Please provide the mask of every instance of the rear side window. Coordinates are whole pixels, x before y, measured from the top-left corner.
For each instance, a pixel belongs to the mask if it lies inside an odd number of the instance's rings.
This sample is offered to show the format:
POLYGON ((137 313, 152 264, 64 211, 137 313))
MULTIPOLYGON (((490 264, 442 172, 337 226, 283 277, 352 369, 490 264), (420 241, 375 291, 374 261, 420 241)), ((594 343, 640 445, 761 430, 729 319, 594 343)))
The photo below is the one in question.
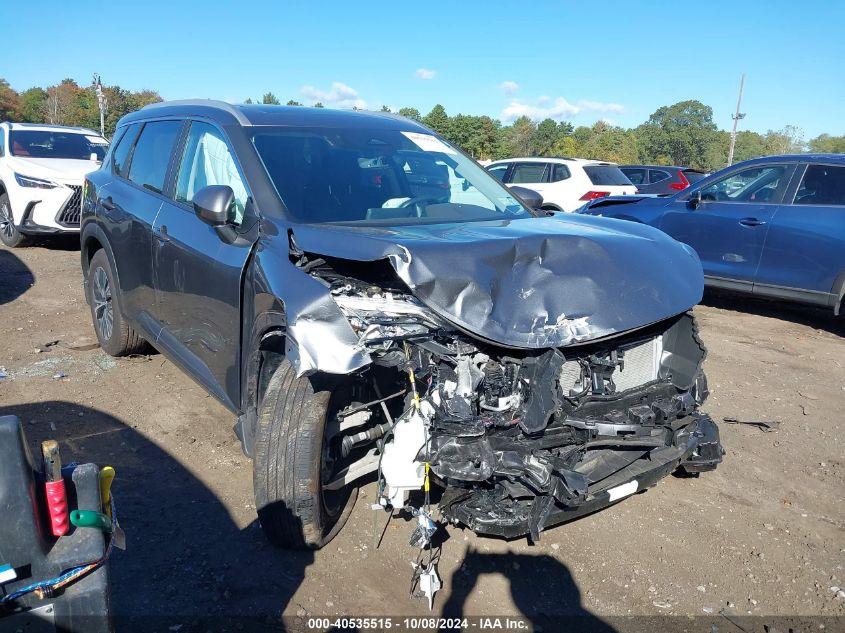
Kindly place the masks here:
POLYGON ((571 174, 567 166, 563 164, 553 164, 553 169, 551 181, 554 182, 558 182, 569 178, 571 174))
POLYGON ((794 205, 830 205, 841 206, 845 205, 845 167, 836 167, 824 165, 810 165, 805 173, 796 195, 794 205))
POLYGON ((168 166, 174 145, 179 134, 182 125, 182 121, 158 121, 145 124, 136 145, 130 166, 129 180, 145 188, 158 193, 162 193, 168 166))
POLYGON ((640 168, 621 168, 621 170, 630 181, 632 184, 637 185, 645 184, 647 181, 646 174, 647 170, 640 168))
POLYGON ((546 182, 546 177, 547 165, 543 163, 519 163, 514 166, 510 180, 510 184, 535 183, 541 183, 546 182))
POLYGON ((614 165, 588 165, 583 168, 593 185, 615 186, 630 186, 632 183, 618 167, 614 165))
POLYGON ((666 179, 670 178, 670 174, 668 172, 661 170, 650 170, 649 179, 650 177, 649 183, 656 183, 666 179))
POLYGON ((113 151, 112 164, 113 172, 117 175, 124 178, 128 177, 128 171, 129 159, 133 145, 142 124, 135 123, 128 127, 116 145, 113 151))
POLYGON ((503 182, 504 177, 507 171, 508 165, 504 164, 491 167, 487 170, 494 178, 500 182, 503 182))
POLYGON ((5 130, 2 128, 0 128, 0 156, 3 156, 5 153, 5 130))

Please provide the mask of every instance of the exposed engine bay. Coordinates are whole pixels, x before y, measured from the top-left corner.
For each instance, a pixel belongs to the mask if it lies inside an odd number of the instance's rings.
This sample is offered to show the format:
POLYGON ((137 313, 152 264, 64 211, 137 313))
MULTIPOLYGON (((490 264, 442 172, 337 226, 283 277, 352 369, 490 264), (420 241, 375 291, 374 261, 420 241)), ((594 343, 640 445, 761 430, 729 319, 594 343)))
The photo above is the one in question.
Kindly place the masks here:
POLYGON ((339 449, 333 453, 348 461, 326 488, 336 490, 366 475, 378 473, 380 505, 419 514, 428 501, 431 483, 442 489, 437 506, 443 520, 467 526, 478 533, 510 537, 527 535, 536 542, 544 528, 584 515, 648 487, 675 470, 693 473, 714 469, 723 455, 717 426, 697 409, 709 394, 701 365, 706 354, 691 313, 684 313, 620 335, 562 347, 542 349, 517 349, 500 346, 472 335, 431 312, 388 268, 376 262, 355 262, 294 252, 297 265, 329 287, 330 296, 358 336, 356 348, 372 361, 351 374, 369 396, 346 404, 329 424, 329 440, 339 449), (409 494, 425 490, 425 502, 409 505, 409 494))

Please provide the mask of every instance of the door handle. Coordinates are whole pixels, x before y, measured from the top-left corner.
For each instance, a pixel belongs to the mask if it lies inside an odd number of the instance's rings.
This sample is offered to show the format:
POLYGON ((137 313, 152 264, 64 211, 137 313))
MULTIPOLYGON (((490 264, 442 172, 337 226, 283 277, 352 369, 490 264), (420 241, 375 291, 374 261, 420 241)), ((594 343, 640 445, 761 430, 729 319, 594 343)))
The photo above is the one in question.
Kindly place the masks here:
POLYGON ((754 227, 761 226, 766 224, 766 222, 754 217, 746 217, 739 220, 739 224, 748 227, 754 227))
POLYGON ((155 233, 155 237, 161 242, 169 242, 170 239, 166 225, 162 225, 155 233))
POLYGON ((107 197, 100 200, 100 203, 105 210, 110 211, 114 210, 116 207, 110 195, 107 197))

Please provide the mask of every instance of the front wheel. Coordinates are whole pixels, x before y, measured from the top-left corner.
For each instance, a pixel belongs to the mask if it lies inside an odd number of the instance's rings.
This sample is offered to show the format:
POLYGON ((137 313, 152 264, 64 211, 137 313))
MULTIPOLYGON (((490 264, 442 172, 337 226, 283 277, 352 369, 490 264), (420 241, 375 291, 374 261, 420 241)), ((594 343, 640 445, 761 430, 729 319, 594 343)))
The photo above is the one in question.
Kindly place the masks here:
POLYGON ((105 251, 101 249, 94 254, 89 265, 87 290, 94 328, 101 347, 108 354, 116 357, 139 353, 146 349, 146 343, 126 321, 122 313, 119 290, 112 267, 105 251))
POLYGON ((326 421, 338 408, 333 402, 341 392, 318 387, 307 377, 297 377, 291 363, 284 361, 271 377, 261 403, 255 437, 253 472, 255 502, 260 523, 268 539, 275 545, 290 549, 317 549, 328 543, 345 523, 357 498, 357 487, 350 485, 333 492, 324 487, 338 472, 340 464, 325 438, 326 421))
POLYGON ((26 245, 28 240, 27 236, 21 233, 15 224, 8 195, 4 193, 0 197, 0 240, 8 247, 13 248, 26 245))

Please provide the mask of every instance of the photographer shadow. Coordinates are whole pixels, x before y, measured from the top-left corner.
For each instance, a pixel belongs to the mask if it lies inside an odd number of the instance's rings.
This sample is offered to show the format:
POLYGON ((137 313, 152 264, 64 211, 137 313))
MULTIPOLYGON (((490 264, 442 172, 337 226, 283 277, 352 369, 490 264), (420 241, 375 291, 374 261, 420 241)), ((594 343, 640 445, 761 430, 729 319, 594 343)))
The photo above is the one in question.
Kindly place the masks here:
POLYGON ((12 302, 26 292, 35 283, 35 276, 31 269, 14 253, 4 248, 0 248, 0 283, 0 305, 12 302))
MULTIPOLYGON (((442 613, 444 618, 462 618, 467 616, 466 611, 467 601, 482 576, 503 574, 509 582, 512 601, 524 618, 532 624, 532 630, 605 633, 611 633, 617 630, 587 610, 582 604, 580 592, 568 568, 558 560, 546 554, 535 555, 515 553, 487 553, 469 549, 461 565, 453 574, 449 584, 451 591, 442 613)), ((487 603, 478 611, 485 618, 493 620, 501 616, 502 610, 498 605, 487 603)))

